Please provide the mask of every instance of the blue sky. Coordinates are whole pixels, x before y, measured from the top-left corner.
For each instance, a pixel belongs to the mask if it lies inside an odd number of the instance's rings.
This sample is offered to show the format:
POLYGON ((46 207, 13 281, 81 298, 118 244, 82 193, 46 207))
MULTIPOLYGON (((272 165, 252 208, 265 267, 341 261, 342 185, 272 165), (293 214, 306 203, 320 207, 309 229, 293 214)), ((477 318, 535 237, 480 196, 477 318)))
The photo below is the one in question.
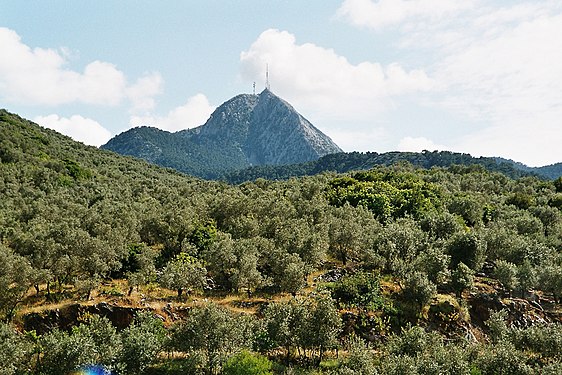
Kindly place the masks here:
POLYGON ((450 150, 478 155, 507 157, 534 166, 562 162, 562 0, 299 0, 116 1, 33 1, 3 0, 0 4, 0 106, 86 143, 96 145, 133 126, 153 125, 171 132, 203 124, 214 108, 238 93, 251 93, 254 81, 259 92, 264 87, 265 65, 269 64, 271 88, 347 151, 450 150))

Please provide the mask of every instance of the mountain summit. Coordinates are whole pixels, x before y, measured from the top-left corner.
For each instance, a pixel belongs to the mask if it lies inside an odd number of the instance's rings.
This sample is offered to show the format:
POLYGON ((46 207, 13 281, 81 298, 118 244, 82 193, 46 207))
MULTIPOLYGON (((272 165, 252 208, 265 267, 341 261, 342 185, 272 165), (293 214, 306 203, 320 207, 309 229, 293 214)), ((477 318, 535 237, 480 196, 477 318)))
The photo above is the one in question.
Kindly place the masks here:
POLYGON ((288 103, 274 94, 268 88, 257 95, 241 94, 225 102, 215 110, 205 124, 195 128, 172 133, 150 127, 140 127, 131 129, 113 138, 101 148, 141 158, 153 163, 205 178, 216 178, 229 171, 259 165, 283 165, 316 160, 324 155, 343 152, 331 139, 315 127, 288 103))

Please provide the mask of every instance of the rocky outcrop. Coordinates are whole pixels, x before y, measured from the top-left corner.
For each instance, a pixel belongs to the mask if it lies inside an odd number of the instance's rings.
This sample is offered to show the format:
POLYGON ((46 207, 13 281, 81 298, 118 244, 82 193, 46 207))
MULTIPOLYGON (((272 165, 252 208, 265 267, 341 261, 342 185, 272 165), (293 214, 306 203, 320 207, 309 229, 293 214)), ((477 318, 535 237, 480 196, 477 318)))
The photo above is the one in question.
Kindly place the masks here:
POLYGON ((63 330, 68 330, 77 325, 88 315, 96 315, 108 318, 116 328, 123 329, 129 326, 139 311, 145 311, 146 309, 127 307, 112 305, 103 302, 95 305, 70 304, 64 307, 38 312, 34 312, 23 316, 23 328, 27 331, 35 330, 37 334, 43 334, 51 331, 56 328, 63 330))

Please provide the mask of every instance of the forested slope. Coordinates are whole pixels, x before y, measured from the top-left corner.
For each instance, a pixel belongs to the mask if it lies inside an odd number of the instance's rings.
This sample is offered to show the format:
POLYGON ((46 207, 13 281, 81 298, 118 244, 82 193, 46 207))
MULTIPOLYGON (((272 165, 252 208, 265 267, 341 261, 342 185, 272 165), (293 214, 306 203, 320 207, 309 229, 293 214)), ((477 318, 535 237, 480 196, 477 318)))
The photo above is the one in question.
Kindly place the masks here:
POLYGON ((562 369, 562 212, 562 179, 547 182, 534 177, 513 179, 477 166, 419 169, 403 164, 344 174, 329 173, 284 181, 261 180, 236 186, 204 181, 83 145, 0 110, 0 319, 0 374, 65 374, 95 364, 119 374, 199 373, 212 374, 297 374, 497 374, 561 373, 562 369), (133 309, 136 319, 118 330, 108 319, 89 312, 76 317, 73 330, 61 324, 64 313, 77 304, 95 310, 103 301, 106 310, 133 309), (31 317, 42 324, 40 330, 24 333, 31 317))
POLYGON ((497 158, 480 157, 476 158, 468 154, 457 153, 446 151, 425 151, 420 153, 395 151, 386 153, 368 152, 363 153, 359 152, 337 153, 324 156, 317 160, 305 163, 273 166, 274 165, 256 166, 225 173, 221 179, 235 184, 254 180, 258 178, 281 180, 293 177, 310 176, 325 172, 335 172, 342 173, 352 171, 366 170, 378 166, 390 166, 397 163, 406 162, 418 167, 429 169, 433 167, 449 167, 455 165, 479 165, 492 172, 499 172, 511 178, 518 178, 526 176, 538 176, 550 179, 554 179, 562 175, 556 165, 539 168, 531 168, 508 160, 497 158))

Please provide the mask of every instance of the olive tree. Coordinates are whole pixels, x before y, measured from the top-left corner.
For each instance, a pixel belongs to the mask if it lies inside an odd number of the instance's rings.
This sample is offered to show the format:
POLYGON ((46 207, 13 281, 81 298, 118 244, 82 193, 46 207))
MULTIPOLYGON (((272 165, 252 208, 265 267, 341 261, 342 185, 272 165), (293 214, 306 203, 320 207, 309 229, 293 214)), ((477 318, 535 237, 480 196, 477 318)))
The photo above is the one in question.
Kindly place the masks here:
POLYGON ((20 303, 31 286, 33 270, 27 259, 14 253, 10 248, 0 243, 0 320, 9 321, 12 319, 16 306, 20 303))
POLYGON ((184 253, 180 253, 166 265, 162 271, 160 278, 160 284, 167 288, 176 290, 179 298, 186 289, 190 291, 194 289, 199 290, 203 289, 206 285, 206 278, 207 270, 197 259, 184 253))

